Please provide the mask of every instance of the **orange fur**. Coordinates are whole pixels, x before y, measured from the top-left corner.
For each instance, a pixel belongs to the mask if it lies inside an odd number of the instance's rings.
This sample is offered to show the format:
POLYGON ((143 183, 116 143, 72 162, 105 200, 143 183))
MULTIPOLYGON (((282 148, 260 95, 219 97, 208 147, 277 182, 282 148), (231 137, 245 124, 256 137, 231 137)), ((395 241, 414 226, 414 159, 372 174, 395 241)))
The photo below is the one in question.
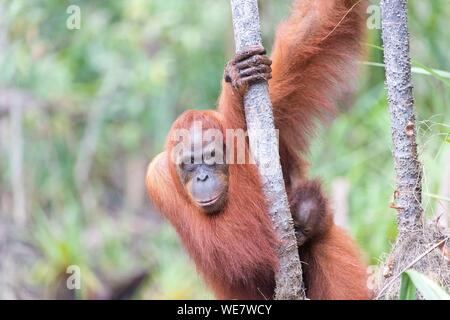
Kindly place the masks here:
MULTIPOLYGON (((321 119, 334 114, 336 101, 342 98, 342 94, 351 87, 351 82, 356 66, 356 61, 361 53, 361 43, 364 32, 364 15, 367 1, 362 0, 355 6, 356 0, 296 0, 293 5, 290 17, 279 26, 272 53, 272 78, 269 82, 269 90, 274 112, 275 126, 279 131, 281 160, 287 186, 290 186, 291 178, 304 179, 306 165, 298 153, 306 151, 308 139, 313 132, 315 118, 321 119)), ((224 115, 226 126, 233 128, 246 128, 241 97, 224 81, 218 109, 224 115)))
POLYGON ((345 231, 333 224, 330 229, 321 237, 316 239, 310 245, 306 245, 298 250, 304 264, 303 268, 308 297, 313 300, 348 300, 369 299, 371 295, 367 286, 367 276, 366 269, 362 263, 359 251, 357 247, 345 231))
MULTIPOLYGON (((277 267, 276 249, 277 240, 267 214, 267 205, 263 195, 257 168, 249 164, 230 164, 228 200, 225 209, 213 216, 206 215, 190 203, 180 182, 176 176, 174 164, 168 159, 174 144, 169 137, 165 151, 154 159, 148 168, 146 182, 149 195, 156 207, 173 225, 197 267, 218 298, 237 299, 255 299, 272 298, 274 290, 274 274, 277 267)), ((314 118, 323 116, 333 111, 335 102, 346 87, 357 56, 362 35, 364 5, 358 5, 341 21, 354 2, 349 0, 295 0, 290 18, 279 27, 272 56, 273 77, 269 84, 276 126, 280 131, 280 154, 284 177, 288 188, 298 179, 304 179, 305 164, 299 153, 306 150, 306 141, 313 127, 314 118)), ((369 298, 364 282, 365 271, 359 260, 356 247, 348 237, 332 224, 323 236, 300 250, 301 258, 306 260, 305 271, 310 297, 320 299, 369 298)), ((229 84, 224 83, 217 111, 189 111, 180 116, 174 124, 169 135, 176 129, 183 128, 188 129, 195 120, 201 120, 204 128, 233 129, 246 128, 241 96, 232 89, 229 84)))
POLYGON ((299 249, 300 257, 303 263, 303 275, 308 298, 313 299, 367 299, 371 296, 367 286, 367 274, 357 247, 344 230, 334 224, 333 216, 328 203, 322 192, 320 183, 316 180, 299 183, 290 193, 289 198, 293 218, 295 223, 309 228, 308 239, 299 249), (300 219, 298 210, 303 210, 297 207, 303 203, 307 205, 310 211, 313 206, 314 217, 309 219, 307 223, 300 219))

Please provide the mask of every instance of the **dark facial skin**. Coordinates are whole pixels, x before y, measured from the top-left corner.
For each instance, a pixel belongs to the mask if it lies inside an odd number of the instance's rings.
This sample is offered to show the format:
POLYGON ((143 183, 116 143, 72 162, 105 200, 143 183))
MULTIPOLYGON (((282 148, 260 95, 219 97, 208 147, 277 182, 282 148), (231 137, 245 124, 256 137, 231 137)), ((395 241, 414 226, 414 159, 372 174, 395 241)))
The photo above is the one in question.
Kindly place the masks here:
POLYGON ((187 193, 193 203, 194 203, 207 214, 212 214, 221 211, 224 207, 226 202, 228 190, 228 165, 221 163, 222 161, 215 162, 213 158, 218 159, 215 151, 211 151, 210 147, 207 143, 203 148, 204 153, 197 155, 193 153, 187 153, 183 155, 181 160, 177 167, 177 171, 181 182, 184 186, 187 193))
POLYGON ((318 206, 314 199, 308 199, 298 204, 297 203, 294 209, 295 211, 295 215, 294 226, 296 234, 298 246, 302 246, 305 242, 313 236, 313 232, 316 227, 318 222, 319 210, 318 206))
POLYGON ((332 217, 328 215, 327 204, 325 199, 322 194, 321 188, 319 183, 314 181, 309 181, 297 186, 294 193, 290 197, 291 212, 292 212, 297 240, 297 243, 299 247, 303 245, 313 238, 317 237, 325 233, 328 228, 331 221, 332 217))

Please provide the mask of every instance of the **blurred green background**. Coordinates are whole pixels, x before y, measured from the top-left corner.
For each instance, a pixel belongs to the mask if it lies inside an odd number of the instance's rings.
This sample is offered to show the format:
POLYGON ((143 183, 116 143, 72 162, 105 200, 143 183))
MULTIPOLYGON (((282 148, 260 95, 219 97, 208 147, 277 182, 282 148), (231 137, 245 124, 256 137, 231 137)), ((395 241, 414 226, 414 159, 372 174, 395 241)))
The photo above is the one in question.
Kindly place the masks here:
MULTIPOLYGON (((170 226, 153 210, 145 194, 144 179, 147 162, 163 148, 164 139, 173 120, 184 110, 190 108, 202 109, 214 107, 219 93, 223 67, 234 51, 229 1, 134 0, 118 1, 0 0, 0 298, 121 298, 152 299, 211 298, 170 226), (65 287, 69 265, 78 265, 81 271, 81 289, 68 292, 65 287), (65 25, 70 14, 65 11, 70 4, 80 6, 81 28, 72 30, 65 25)), ((361 62, 354 95, 350 95, 336 120, 320 129, 308 156, 311 163, 311 177, 320 177, 344 223, 363 249, 367 263, 376 264, 396 237, 395 210, 389 208, 394 184, 390 131, 380 44, 380 29, 370 30, 365 44, 367 55, 361 62)), ((415 67, 413 75, 419 130, 420 153, 424 168, 424 206, 428 217, 433 219, 444 212, 448 215, 450 173, 450 0, 419 1, 409 1, 411 48, 415 67)), ((270 51, 276 25, 288 11, 290 0, 264 1, 260 5, 264 42, 270 51)), ((377 26, 376 6, 374 15, 367 15, 369 26, 377 26)))

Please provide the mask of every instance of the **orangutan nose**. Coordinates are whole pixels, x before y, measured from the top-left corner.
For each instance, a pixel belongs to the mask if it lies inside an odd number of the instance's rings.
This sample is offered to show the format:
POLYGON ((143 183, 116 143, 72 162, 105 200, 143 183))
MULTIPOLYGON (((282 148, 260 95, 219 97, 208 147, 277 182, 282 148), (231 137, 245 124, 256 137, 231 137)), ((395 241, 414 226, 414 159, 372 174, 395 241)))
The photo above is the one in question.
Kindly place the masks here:
POLYGON ((209 177, 207 173, 202 172, 202 174, 201 172, 198 176, 197 174, 197 181, 203 182, 207 180, 209 177))

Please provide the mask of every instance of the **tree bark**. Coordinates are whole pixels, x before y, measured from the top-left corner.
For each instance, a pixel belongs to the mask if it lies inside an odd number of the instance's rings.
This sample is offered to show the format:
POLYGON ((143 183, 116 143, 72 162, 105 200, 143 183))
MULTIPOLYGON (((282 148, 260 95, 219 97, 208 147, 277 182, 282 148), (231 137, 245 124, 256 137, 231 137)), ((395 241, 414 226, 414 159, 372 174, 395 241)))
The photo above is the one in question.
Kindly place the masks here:
POLYGON ((396 183, 396 189, 394 193, 394 202, 392 206, 397 210, 398 215, 397 219, 399 236, 423 227, 423 210, 421 204, 421 185, 422 171, 417 152, 414 106, 414 101, 412 91, 409 37, 407 22, 407 0, 382 0, 381 4, 382 18, 382 37, 384 45, 384 57, 386 69, 386 81, 391 119, 391 123, 393 146, 393 156, 395 161, 396 183))
MULTIPOLYGON (((278 149, 279 145, 277 132, 275 129, 272 108, 267 83, 258 83, 249 87, 248 91, 244 97, 244 103, 247 127, 252 155, 258 166, 263 185, 263 189, 269 205, 269 214, 278 237, 282 241, 278 250, 279 268, 275 276, 276 283, 275 298, 284 300, 305 299, 305 292, 302 279, 302 272, 290 209, 284 183, 278 149)), ((233 23, 235 38, 236 52, 242 51, 249 46, 262 44, 260 32, 259 16, 257 0, 231 0, 233 23)))
POLYGON ((444 173, 442 176, 441 189, 439 195, 443 200, 437 199, 435 214, 436 219, 441 227, 446 228, 450 227, 449 223, 450 213, 450 201, 446 201, 445 199, 450 199, 450 149, 444 157, 444 173))
POLYGON ((335 224, 347 230, 349 229, 348 212, 349 211, 348 204, 350 185, 349 181, 345 178, 341 177, 336 179, 332 182, 331 190, 331 195, 332 195, 331 199, 332 207, 334 210, 334 220, 335 224))
MULTIPOLYGON (((391 252, 381 267, 380 282, 376 299, 398 299, 401 288, 400 279, 403 272, 411 268, 428 275, 433 275, 433 279, 445 287, 450 282, 447 263, 437 248, 445 242, 446 236, 436 225, 425 222, 421 203, 422 189, 421 183, 422 175, 422 167, 418 159, 416 139, 416 128, 414 110, 414 103, 411 76, 411 68, 409 46, 409 36, 407 22, 407 0, 381 0, 382 22, 382 34, 386 75, 393 144, 393 156, 395 161, 396 183, 396 189, 394 193, 394 201, 391 206, 397 210, 398 235, 391 252)), ((417 295, 420 300, 424 297, 417 295)))
POLYGON ((23 162, 24 160, 24 143, 22 122, 23 118, 23 112, 22 105, 16 104, 12 104, 10 108, 11 119, 10 120, 10 160, 11 180, 13 199, 13 214, 15 223, 20 226, 24 226, 27 220, 26 211, 26 207, 25 184, 23 172, 24 168, 23 162))

